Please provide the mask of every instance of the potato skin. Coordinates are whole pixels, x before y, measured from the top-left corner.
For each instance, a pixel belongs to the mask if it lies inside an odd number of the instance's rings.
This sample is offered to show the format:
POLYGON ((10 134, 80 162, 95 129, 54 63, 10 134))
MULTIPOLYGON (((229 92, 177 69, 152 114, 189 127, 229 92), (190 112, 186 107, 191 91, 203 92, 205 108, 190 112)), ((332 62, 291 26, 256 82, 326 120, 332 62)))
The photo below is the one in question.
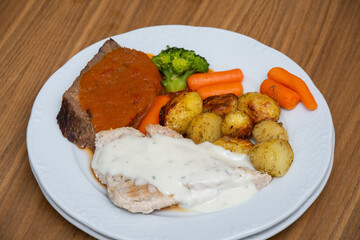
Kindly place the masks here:
POLYGON ((243 138, 245 139, 250 138, 253 126, 253 123, 249 116, 241 111, 235 111, 227 114, 225 116, 223 120, 222 127, 222 131, 225 136, 227 136, 237 138, 243 138))
POLYGON ((271 120, 265 120, 260 122, 255 125, 252 131, 252 134, 254 138, 257 143, 268 140, 273 139, 282 139, 287 141, 289 140, 287 132, 281 123, 276 122, 271 120))
POLYGON ((186 131, 187 137, 191 138, 196 144, 201 143, 206 141, 211 142, 221 137, 222 133, 221 129, 222 119, 219 115, 215 113, 208 112, 206 113, 201 113, 193 118, 190 123, 186 131))
POLYGON ((161 108, 159 119, 160 117, 160 125, 166 126, 180 133, 180 134, 184 134, 190 122, 194 117, 202 112, 203 102, 201 96, 196 92, 184 92, 175 97, 169 101, 166 105, 161 108))
POLYGON ((230 151, 242 154, 247 154, 254 146, 254 145, 251 141, 243 139, 231 138, 225 136, 223 137, 218 139, 213 142, 213 144, 220 146, 227 150, 231 150, 230 151))
POLYGON ((249 92, 239 96, 238 105, 238 110, 242 111, 248 115, 253 120, 254 124, 264 120, 272 120, 277 121, 280 116, 280 105, 275 101, 271 98, 266 95, 260 93, 254 92, 249 92))
POLYGON ((205 111, 212 112, 216 113, 222 117, 224 117, 227 113, 238 110, 237 109, 238 99, 236 95, 231 93, 230 94, 226 94, 213 96, 206 98, 203 102, 203 110, 205 111))
POLYGON ((280 139, 272 139, 259 143, 252 148, 248 154, 249 157, 256 170, 263 171, 261 172, 266 172, 272 176, 280 177, 286 174, 292 163, 294 158, 294 154, 292 149, 288 142, 284 140, 280 139))

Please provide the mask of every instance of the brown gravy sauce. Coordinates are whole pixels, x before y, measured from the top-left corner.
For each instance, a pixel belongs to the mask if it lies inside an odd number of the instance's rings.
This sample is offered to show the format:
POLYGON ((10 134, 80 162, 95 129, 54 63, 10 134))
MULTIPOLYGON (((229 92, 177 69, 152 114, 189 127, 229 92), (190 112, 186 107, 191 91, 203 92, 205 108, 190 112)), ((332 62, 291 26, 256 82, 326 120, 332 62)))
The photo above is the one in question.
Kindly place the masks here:
POLYGON ((101 183, 99 179, 96 176, 91 166, 91 164, 94 153, 90 148, 87 148, 83 149, 79 148, 80 150, 85 151, 86 154, 89 160, 89 168, 90 172, 94 178, 100 185, 106 189, 106 185, 101 183))

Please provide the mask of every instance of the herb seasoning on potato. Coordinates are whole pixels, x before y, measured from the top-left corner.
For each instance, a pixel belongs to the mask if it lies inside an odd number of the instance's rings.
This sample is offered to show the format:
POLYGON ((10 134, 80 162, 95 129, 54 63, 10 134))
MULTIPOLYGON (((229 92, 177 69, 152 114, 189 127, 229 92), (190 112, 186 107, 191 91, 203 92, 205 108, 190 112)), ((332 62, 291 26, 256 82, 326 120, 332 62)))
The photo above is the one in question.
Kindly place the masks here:
POLYGON ((171 100, 164 106, 162 108, 160 112, 160 124, 176 131, 180 133, 180 134, 184 134, 190 122, 194 117, 202 112, 203 106, 203 102, 201 96, 196 92, 185 92, 175 97, 171 100))
POLYGON ((222 119, 218 114, 214 113, 206 112, 208 113, 201 113, 193 118, 190 123, 189 126, 186 131, 188 137, 193 140, 196 144, 201 143, 206 141, 211 142, 221 137, 222 137, 222 133, 221 129, 222 119))
POLYGON ((273 139, 282 139, 288 141, 288 135, 285 129, 282 124, 271 120, 265 120, 260 122, 255 125, 252 131, 252 134, 254 138, 257 143, 268 140, 273 139))
POLYGON ((228 136, 236 138, 246 138, 244 139, 250 138, 252 129, 253 127, 253 123, 249 116, 243 112, 241 111, 235 111, 227 114, 224 118, 222 125, 222 131, 225 136, 228 136))
POLYGON ((266 95, 260 93, 254 92, 249 92, 239 96, 238 106, 238 110, 242 111, 248 115, 253 120, 254 124, 264 120, 271 120, 278 121, 280 114, 280 105, 275 101, 271 98, 266 95))
POLYGON ((226 94, 213 96, 209 97, 204 100, 203 105, 204 111, 212 112, 216 113, 222 117, 223 117, 228 113, 237 110, 238 99, 236 95, 231 93, 230 94, 226 94))
POLYGON ((220 146, 227 150, 231 150, 230 151, 242 154, 247 154, 254 146, 254 145, 251 141, 244 139, 232 138, 225 136, 223 137, 218 139, 213 142, 213 144, 220 146))
POLYGON ((280 139, 271 139, 273 140, 268 140, 257 144, 248 154, 249 157, 256 170, 268 173, 272 176, 281 177, 287 172, 291 165, 294 158, 294 154, 292 149, 290 145, 287 141, 280 139))

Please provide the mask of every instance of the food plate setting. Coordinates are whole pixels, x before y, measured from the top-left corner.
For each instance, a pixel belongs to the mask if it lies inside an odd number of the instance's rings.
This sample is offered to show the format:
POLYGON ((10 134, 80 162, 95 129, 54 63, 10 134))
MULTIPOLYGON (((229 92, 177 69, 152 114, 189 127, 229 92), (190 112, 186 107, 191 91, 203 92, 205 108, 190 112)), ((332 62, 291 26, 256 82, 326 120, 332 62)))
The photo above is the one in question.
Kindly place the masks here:
POLYGON ((67 140, 62 134, 57 123, 56 117, 61 106, 62 95, 72 84, 86 64, 90 61, 107 39, 98 42, 79 52, 49 78, 40 91, 34 103, 27 130, 27 145, 30 163, 34 175, 44 195, 51 205, 68 221, 89 234, 99 239, 264 239, 274 235, 296 221, 316 199, 326 184, 332 169, 335 135, 331 115, 326 101, 304 70, 282 53, 246 36, 229 31, 213 28, 169 25, 143 28, 112 37, 120 46, 134 49, 148 53, 157 54, 168 46, 174 46, 194 50, 208 61, 212 70, 217 71, 240 68, 244 75, 243 83, 244 93, 258 91, 261 82, 267 78, 267 72, 274 67, 282 67, 305 81, 318 105, 316 111, 308 111, 301 102, 291 111, 282 109, 280 119, 288 133, 290 143, 294 153, 294 160, 288 172, 282 177, 274 177, 271 183, 248 200, 238 205, 221 211, 206 213, 185 212, 171 209, 156 211, 151 214, 134 214, 113 205, 107 196, 106 190, 95 178, 91 170, 91 155, 88 150, 81 149, 67 140))

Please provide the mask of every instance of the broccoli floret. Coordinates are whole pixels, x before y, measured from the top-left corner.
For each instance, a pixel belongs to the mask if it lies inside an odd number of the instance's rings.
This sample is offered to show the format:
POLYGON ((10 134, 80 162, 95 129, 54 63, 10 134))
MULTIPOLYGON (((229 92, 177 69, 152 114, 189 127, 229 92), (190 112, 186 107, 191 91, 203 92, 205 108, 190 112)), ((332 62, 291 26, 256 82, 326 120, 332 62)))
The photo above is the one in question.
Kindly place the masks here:
POLYGON ((162 50, 158 55, 153 57, 152 60, 156 65, 160 72, 164 74, 165 78, 162 82, 162 85, 166 87, 167 92, 175 92, 180 91, 186 89, 187 85, 187 78, 191 75, 198 72, 208 72, 209 65, 205 58, 196 54, 191 50, 187 50, 183 48, 171 47, 167 46, 167 50, 162 50))

